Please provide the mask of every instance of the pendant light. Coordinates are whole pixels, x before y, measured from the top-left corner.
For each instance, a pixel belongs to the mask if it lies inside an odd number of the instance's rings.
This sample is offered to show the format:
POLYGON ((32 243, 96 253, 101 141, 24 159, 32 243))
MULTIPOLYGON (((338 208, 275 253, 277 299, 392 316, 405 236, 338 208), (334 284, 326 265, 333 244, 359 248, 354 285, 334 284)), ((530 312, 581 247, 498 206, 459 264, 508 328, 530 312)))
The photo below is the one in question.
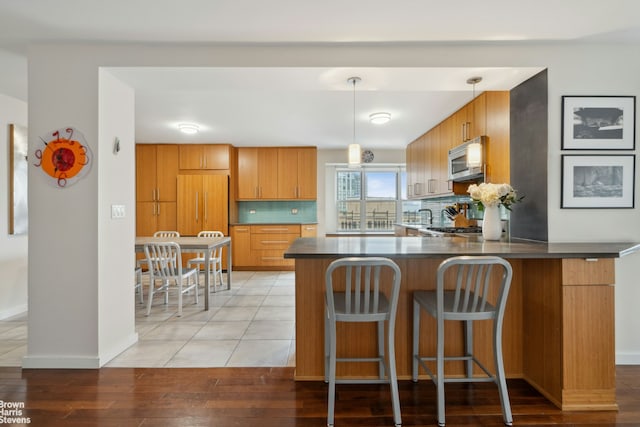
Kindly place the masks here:
MULTIPOLYGON (((482 149, 482 145, 478 142, 470 142, 467 147, 467 155, 466 155, 468 167, 478 167, 482 166, 483 162, 482 149)), ((472 77, 467 80, 467 84, 471 84, 473 88, 473 99, 475 99, 475 85, 481 81, 482 81, 482 77, 472 77)))
POLYGON ((357 83, 361 81, 361 77, 350 77, 347 81, 353 85, 353 139, 352 144, 349 145, 348 150, 348 160, 349 166, 358 166, 361 161, 361 150, 360 145, 355 142, 356 128, 355 96, 355 87, 357 83))

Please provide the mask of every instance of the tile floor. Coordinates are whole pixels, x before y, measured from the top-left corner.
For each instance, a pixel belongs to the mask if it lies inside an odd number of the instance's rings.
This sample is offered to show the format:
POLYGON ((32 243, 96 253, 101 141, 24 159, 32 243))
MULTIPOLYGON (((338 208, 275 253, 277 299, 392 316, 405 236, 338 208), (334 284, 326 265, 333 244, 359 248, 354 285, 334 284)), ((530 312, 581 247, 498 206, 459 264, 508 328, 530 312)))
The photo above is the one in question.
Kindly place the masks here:
MULTIPOLYGON (((141 305, 136 297, 136 330, 140 336, 138 342, 108 363, 106 367, 240 367, 263 366, 294 366, 295 334, 295 292, 293 272, 239 272, 233 272, 232 289, 211 294, 209 311, 204 311, 202 294, 198 305, 192 305, 192 297, 186 296, 182 317, 176 317, 175 298, 170 298, 169 305, 165 306, 160 295, 156 297, 150 316, 145 316, 146 306, 141 305)), ((21 366, 22 357, 26 354, 27 321, 26 314, 0 322, 0 366, 21 366)))

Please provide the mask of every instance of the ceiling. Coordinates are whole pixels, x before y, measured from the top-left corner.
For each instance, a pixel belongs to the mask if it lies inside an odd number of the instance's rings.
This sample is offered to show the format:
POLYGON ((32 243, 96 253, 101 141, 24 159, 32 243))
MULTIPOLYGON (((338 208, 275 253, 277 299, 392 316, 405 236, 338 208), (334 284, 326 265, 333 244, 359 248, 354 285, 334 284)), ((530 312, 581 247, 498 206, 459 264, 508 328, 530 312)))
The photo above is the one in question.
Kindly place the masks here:
MULTIPOLYGON (((515 2, 511 0, 459 1, 405 0, 401 2, 362 0, 313 2, 297 0, 110 0, 32 0, 0 2, 0 93, 27 100, 26 45, 36 42, 201 43, 338 43, 343 43, 524 42, 530 41, 587 43, 606 42, 640 43, 640 3, 636 0, 539 0, 535 2, 515 2)), ((399 149, 472 98, 474 88, 465 81, 472 76, 484 77, 474 90, 509 90, 542 68, 317 68, 124 68, 109 70, 136 90, 136 140, 140 142, 227 142, 239 146, 264 145, 316 145, 321 148, 342 148, 353 140, 354 89, 346 80, 353 75, 363 79, 355 88, 356 140, 366 148, 399 149), (367 115, 379 111, 391 112, 392 121, 385 125, 371 125, 367 115), (177 132, 177 123, 196 122, 202 130, 191 137, 177 132)))

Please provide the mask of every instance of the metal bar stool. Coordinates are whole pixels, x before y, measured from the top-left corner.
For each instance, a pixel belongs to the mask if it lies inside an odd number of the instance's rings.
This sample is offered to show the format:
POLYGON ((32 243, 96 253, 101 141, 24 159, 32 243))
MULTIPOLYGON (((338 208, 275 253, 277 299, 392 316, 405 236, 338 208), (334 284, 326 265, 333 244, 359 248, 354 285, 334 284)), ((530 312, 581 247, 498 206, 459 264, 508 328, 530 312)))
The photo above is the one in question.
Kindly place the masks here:
POLYGON ((325 380, 329 385, 327 426, 334 426, 335 394, 335 383, 389 383, 391 390, 394 425, 401 426, 401 419, 395 360, 394 336, 395 322, 401 278, 401 273, 397 264, 390 259, 378 257, 352 257, 335 260, 328 266, 325 276, 326 292, 325 301, 326 305, 325 324, 325 380), (336 322, 375 322, 377 326, 377 357, 336 358, 336 322), (379 366, 379 379, 344 379, 336 380, 336 362, 376 362, 379 366), (384 292, 381 274, 383 270, 390 270, 392 278, 387 296, 384 292), (345 291, 334 291, 334 279, 341 284, 344 280, 345 291), (385 357, 385 321, 388 322, 387 335, 387 361, 385 357))
POLYGON ((493 256, 461 256, 450 258, 442 262, 437 269, 437 282, 435 291, 417 291, 413 293, 413 335, 412 380, 417 383, 419 365, 425 370, 437 386, 437 403, 438 425, 445 426, 445 417, 444 382, 494 382, 498 387, 502 409, 504 423, 511 426, 513 421, 506 384, 502 353, 502 327, 505 309, 512 277, 512 269, 510 264, 502 258, 493 256), (493 319, 493 346, 496 371, 494 376, 473 354, 473 321, 493 319), (437 320, 437 345, 436 356, 423 357, 419 355, 419 333, 421 308, 437 320), (444 351, 445 338, 444 333, 444 320, 464 321, 465 341, 465 356, 445 356, 444 351), (453 360, 465 361, 466 378, 445 377, 444 362, 453 360), (473 377, 474 362, 487 376, 473 377), (436 361, 436 371, 435 375, 424 361, 436 361), (491 273, 494 267, 500 270, 501 275, 498 282, 496 275, 491 273), (496 295, 494 303, 489 301, 489 295, 496 295))

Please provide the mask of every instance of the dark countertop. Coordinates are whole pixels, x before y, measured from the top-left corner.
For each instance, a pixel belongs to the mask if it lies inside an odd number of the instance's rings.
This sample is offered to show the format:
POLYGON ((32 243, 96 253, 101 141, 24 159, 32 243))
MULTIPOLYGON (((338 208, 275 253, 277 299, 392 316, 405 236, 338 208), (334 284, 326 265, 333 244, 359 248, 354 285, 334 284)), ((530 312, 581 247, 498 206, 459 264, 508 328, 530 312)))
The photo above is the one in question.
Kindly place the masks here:
POLYGON ((249 222, 239 223, 237 222, 229 223, 230 226, 239 226, 260 225, 303 225, 318 224, 318 222, 317 221, 305 222, 292 222, 294 221, 278 222, 271 221, 269 222, 249 222))
POLYGON ((640 250, 640 244, 635 242, 600 242, 550 243, 519 239, 495 241, 485 241, 480 237, 360 237, 330 237, 326 238, 299 238, 285 251, 284 258, 314 258, 360 256, 383 256, 396 258, 436 257, 466 255, 494 255, 511 258, 617 258, 640 250))

